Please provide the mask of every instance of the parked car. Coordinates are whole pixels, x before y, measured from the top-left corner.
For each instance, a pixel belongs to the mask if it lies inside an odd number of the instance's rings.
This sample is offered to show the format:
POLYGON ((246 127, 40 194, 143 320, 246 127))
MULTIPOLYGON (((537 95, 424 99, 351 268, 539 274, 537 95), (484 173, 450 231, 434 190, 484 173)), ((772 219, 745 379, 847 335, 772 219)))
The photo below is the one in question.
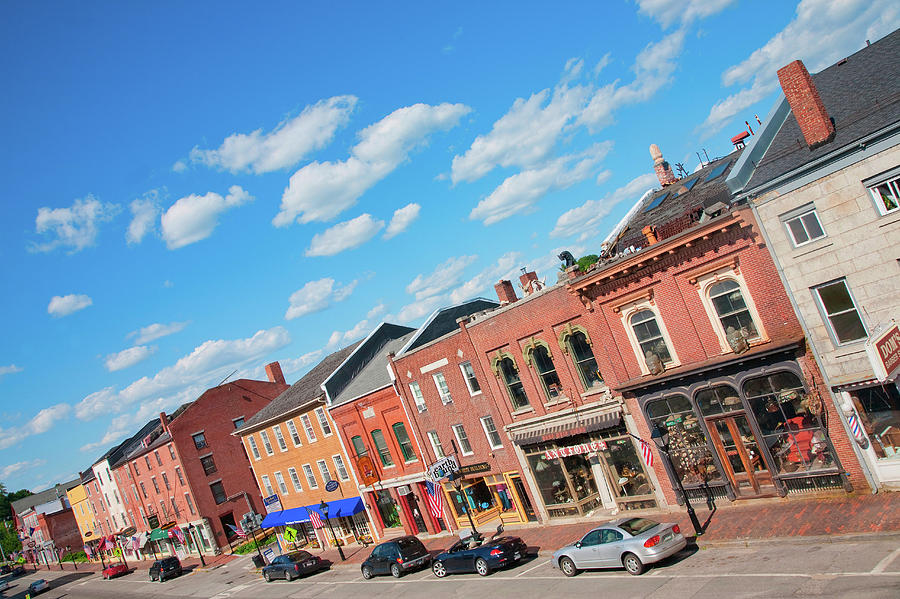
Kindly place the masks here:
POLYGON ((111 565, 102 571, 102 577, 108 580, 115 577, 129 573, 129 568, 123 563, 119 563, 111 565))
POLYGON ((370 579, 377 575, 392 574, 396 579, 407 572, 419 567, 426 566, 430 563, 431 555, 418 538, 414 536, 405 536, 379 544, 375 547, 370 555, 361 566, 362 575, 366 579, 370 579))
POLYGON ((487 541, 478 533, 462 538, 452 545, 447 551, 436 556, 432 564, 432 570, 437 577, 443 577, 450 573, 475 572, 482 576, 488 575, 491 571, 517 563, 526 555, 527 545, 518 537, 509 536, 496 538, 504 531, 501 523, 494 535, 487 541))
POLYGON ((18 565, 12 568, 12 575, 15 576, 21 576, 26 574, 26 571, 24 566, 22 565, 18 565))
POLYGON ((289 554, 281 555, 274 558, 272 562, 262 568, 262 573, 267 583, 275 579, 283 578, 290 581, 301 576, 316 572, 323 567, 323 563, 320 557, 314 556, 306 551, 300 551, 289 554))
POLYGON ((0 592, 3 592, 9 589, 10 587, 8 580, 0 580, 0 592))
POLYGON ((175 577, 182 574, 182 565, 177 557, 171 556, 156 561, 150 566, 149 575, 151 581, 159 580, 161 583, 166 579, 175 577))
POLYGON ((645 518, 623 518, 603 525, 588 532, 581 540, 557 550, 553 555, 551 565, 562 570, 567 576, 574 576, 580 569, 619 567, 624 567, 631 575, 639 575, 645 571, 645 565, 660 561, 682 550, 686 545, 686 540, 677 524, 656 522, 645 518))
POLYGON ((12 569, 10 565, 6 564, 0 566, 0 575, 3 575, 11 573, 12 569))
POLYGON ((39 579, 34 581, 29 585, 28 590, 28 594, 37 594, 50 589, 50 583, 45 579, 39 579))

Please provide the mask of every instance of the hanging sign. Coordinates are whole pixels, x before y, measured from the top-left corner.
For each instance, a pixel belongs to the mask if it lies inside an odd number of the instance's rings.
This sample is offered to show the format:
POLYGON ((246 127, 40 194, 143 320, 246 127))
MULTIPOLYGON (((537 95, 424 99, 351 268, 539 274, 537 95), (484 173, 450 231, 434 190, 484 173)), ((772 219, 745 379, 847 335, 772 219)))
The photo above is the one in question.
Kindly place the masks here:
POLYGON ((554 449, 546 450, 543 457, 548 460, 575 455, 601 451, 606 449, 607 445, 605 441, 591 441, 593 442, 554 449))
POLYGON ((866 343, 866 349, 876 377, 881 382, 891 378, 900 371, 900 330, 896 322, 892 321, 890 326, 880 333, 869 338, 866 343))
POLYGON ((372 458, 368 456, 362 456, 357 459, 357 470, 360 475, 361 482, 365 485, 371 485, 380 480, 379 476, 372 458))
POLYGON ((463 475, 485 472, 489 472, 491 468, 489 463, 484 462, 473 464, 460 466, 459 473, 463 475))
POLYGON ((437 482, 451 475, 459 472, 460 468, 455 456, 450 455, 440 459, 428 467, 425 474, 427 478, 433 482, 437 482))

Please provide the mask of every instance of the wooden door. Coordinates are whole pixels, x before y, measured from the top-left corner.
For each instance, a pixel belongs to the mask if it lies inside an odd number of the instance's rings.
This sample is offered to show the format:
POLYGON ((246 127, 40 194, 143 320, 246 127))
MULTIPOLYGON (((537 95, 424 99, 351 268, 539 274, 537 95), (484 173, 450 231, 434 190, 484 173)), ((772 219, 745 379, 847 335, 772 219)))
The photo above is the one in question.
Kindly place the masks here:
POLYGON ((726 416, 707 419, 711 439, 730 482, 737 497, 755 497, 774 494, 775 490, 769 469, 759 448, 759 444, 749 425, 746 414, 741 413, 733 413, 726 416))

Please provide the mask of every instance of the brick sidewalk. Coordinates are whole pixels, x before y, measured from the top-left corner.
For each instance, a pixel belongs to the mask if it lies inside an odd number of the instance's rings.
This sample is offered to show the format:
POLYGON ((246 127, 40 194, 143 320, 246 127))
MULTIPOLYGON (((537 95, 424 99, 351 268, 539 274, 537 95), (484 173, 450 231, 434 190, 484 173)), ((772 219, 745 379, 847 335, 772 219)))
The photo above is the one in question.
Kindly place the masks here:
MULTIPOLYGON (((700 545, 723 541, 863 533, 879 533, 900 532, 900 493, 883 493, 876 495, 843 495, 730 502, 719 499, 716 511, 710 513, 704 504, 702 509, 697 509, 697 515, 701 523, 708 522, 705 533, 699 540, 700 545)), ((506 534, 519 536, 534 550, 547 554, 578 539, 595 526, 610 519, 610 517, 582 518, 578 522, 545 526, 536 525, 506 526, 506 534)), ((693 535, 693 530, 683 506, 669 510, 645 511, 634 514, 665 522, 677 522, 686 534, 693 535)), ((344 564, 359 564, 371 553, 372 547, 366 548, 351 546, 343 549, 347 558, 344 564)), ((433 551, 443 551, 452 544, 454 536, 422 539, 427 548, 433 551)), ((342 563, 335 549, 329 549, 324 551, 312 550, 313 553, 338 565, 342 563)), ((480 531, 488 537, 496 524, 480 527, 480 531)), ((614 518, 631 516, 632 512, 621 512, 614 518)))
MULTIPOLYGON (((216 556, 210 555, 204 555, 206 566, 202 566, 198 557, 189 557, 181 561, 182 567, 186 570, 204 571, 216 568, 242 556, 232 555, 227 552, 216 556)), ((52 563, 49 567, 49 571, 55 571, 102 572, 103 566, 98 562, 80 562, 75 565, 68 561, 62 563, 62 567, 57 563, 52 563)), ((126 563, 131 571, 148 571, 154 560, 135 560, 126 558, 126 563)), ((32 569, 36 572, 48 571, 48 566, 39 564, 35 565, 30 563, 25 565, 29 573, 32 569)), ((106 564, 117 563, 115 558, 106 564)))

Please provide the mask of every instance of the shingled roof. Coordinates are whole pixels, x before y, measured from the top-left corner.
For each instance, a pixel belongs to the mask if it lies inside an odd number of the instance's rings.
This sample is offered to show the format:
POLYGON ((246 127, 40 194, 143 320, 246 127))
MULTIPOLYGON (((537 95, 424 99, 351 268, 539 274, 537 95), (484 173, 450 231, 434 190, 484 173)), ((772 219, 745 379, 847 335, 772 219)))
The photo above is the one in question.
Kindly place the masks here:
POLYGON ((324 394, 320 386, 352 352, 361 342, 357 342, 327 356, 299 380, 246 421, 239 431, 246 432, 277 417, 287 414, 319 399, 324 394))
POLYGON ((499 302, 482 298, 476 298, 455 305, 437 309, 398 353, 398 356, 409 353, 438 339, 449 333, 459 331, 458 319, 469 316, 475 313, 498 308, 499 302))
POLYGON ((58 484, 50 488, 35 494, 16 500, 11 503, 11 507, 16 515, 20 515, 25 511, 34 507, 51 501, 58 498, 66 498, 68 490, 81 484, 81 479, 77 478, 73 480, 58 484))

